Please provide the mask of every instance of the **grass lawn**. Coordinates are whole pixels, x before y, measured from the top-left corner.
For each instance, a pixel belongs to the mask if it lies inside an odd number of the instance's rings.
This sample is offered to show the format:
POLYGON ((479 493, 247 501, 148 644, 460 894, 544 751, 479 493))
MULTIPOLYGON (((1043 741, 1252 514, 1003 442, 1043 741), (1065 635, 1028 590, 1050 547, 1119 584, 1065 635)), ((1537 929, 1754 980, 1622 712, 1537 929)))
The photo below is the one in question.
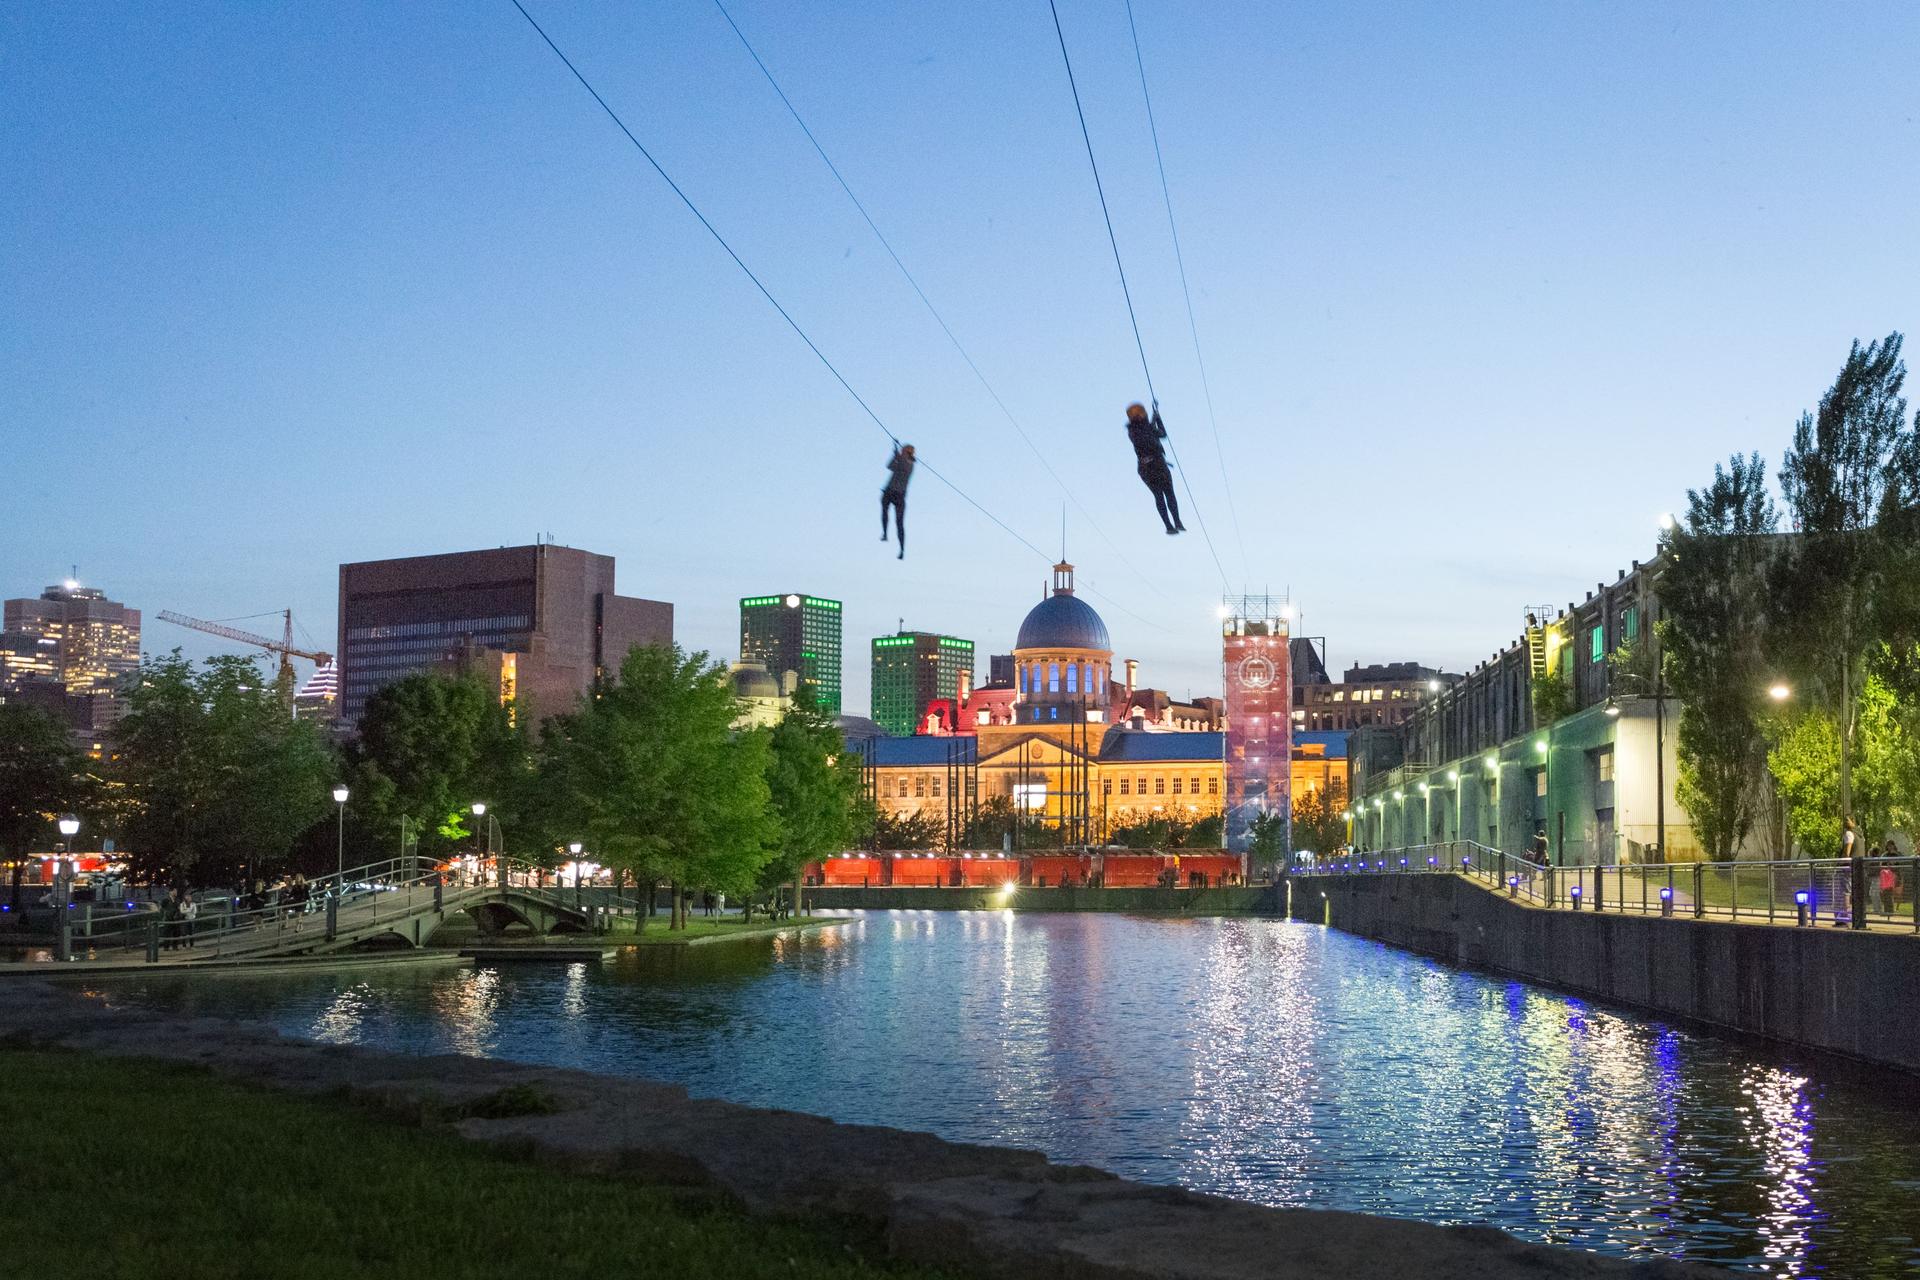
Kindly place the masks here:
POLYGON ((827 927, 844 921, 845 917, 799 917, 772 923, 757 918, 752 925, 741 924, 737 916, 708 918, 697 914, 690 916, 683 931, 668 930, 668 917, 664 912, 647 920, 644 932, 635 936, 630 919, 615 919, 613 931, 595 937, 614 945, 643 945, 670 944, 712 937, 748 937, 801 927, 827 927))
POLYGON ((224 1082, 190 1067, 0 1047, 0 1187, 0 1239, 9 1276, 161 1277, 441 1280, 607 1277, 931 1277, 940 1273, 882 1261, 875 1236, 859 1225, 765 1223, 711 1201, 610 1176, 575 1174, 517 1161, 430 1126, 408 1125, 341 1101, 293 1097, 224 1082))

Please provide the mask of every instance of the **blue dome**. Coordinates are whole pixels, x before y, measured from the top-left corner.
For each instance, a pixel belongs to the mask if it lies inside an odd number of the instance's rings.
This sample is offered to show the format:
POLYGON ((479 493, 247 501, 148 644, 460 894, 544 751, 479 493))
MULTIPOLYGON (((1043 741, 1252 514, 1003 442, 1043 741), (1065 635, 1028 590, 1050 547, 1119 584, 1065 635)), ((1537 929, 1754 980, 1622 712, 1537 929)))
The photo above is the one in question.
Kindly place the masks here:
POLYGON ((1108 651, 1112 648, 1107 628, 1095 609, 1069 592, 1057 592, 1034 607, 1025 618, 1018 631, 1015 649, 1079 649, 1108 651))

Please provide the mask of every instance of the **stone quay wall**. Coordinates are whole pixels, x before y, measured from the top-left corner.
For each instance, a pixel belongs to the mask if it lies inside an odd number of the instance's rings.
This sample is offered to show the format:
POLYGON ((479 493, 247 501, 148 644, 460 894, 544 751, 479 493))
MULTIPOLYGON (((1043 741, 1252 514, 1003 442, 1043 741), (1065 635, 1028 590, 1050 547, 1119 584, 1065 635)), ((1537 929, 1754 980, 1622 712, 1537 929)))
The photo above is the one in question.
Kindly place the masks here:
POLYGON ((1874 1063, 1920 1072, 1920 1017, 1911 1016, 1910 994, 1920 989, 1920 938, 1905 934, 1854 931, 1825 925, 1797 927, 1528 907, 1455 874, 1291 877, 1276 887, 1275 911, 1456 964, 1495 971, 1638 1008, 1874 1063))

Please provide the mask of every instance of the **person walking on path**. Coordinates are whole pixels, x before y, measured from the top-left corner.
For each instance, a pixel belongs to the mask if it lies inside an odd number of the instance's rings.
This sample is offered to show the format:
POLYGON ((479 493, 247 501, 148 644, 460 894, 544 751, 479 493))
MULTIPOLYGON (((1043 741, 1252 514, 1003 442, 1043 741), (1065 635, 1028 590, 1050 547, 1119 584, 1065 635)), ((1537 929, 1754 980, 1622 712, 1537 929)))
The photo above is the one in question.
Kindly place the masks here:
POLYGON ((199 905, 189 889, 183 888, 180 891, 181 899, 180 903, 181 927, 185 946, 190 949, 194 947, 194 938, 199 910, 199 905))
POLYGON ((1135 402, 1127 407, 1127 433, 1136 455, 1137 473, 1153 495, 1158 513, 1169 536, 1184 532, 1163 443, 1168 436, 1156 405, 1149 419, 1147 408, 1135 402))
POLYGON ((175 950, 179 944, 180 927, 182 918, 181 907, 177 889, 169 889, 162 900, 159 913, 165 950, 175 950))
POLYGON ((899 544, 898 559, 904 559, 905 534, 905 506, 907 489, 915 464, 915 450, 912 444, 896 444, 888 463, 889 479, 881 494, 882 542, 887 541, 889 510, 893 516, 899 544))

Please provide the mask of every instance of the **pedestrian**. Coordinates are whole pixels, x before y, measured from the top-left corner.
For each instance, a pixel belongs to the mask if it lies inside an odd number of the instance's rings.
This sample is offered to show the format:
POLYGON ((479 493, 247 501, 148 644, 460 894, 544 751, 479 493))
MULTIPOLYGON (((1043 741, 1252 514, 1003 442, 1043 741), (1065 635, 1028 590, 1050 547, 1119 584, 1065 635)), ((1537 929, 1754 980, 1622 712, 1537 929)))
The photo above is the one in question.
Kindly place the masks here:
POLYGON ((904 559, 905 534, 904 519, 907 487, 915 464, 915 450, 913 445, 896 443, 887 465, 890 475, 881 495, 882 543, 888 539, 888 511, 892 512, 899 544, 898 559, 904 559))
POLYGON ((1881 914, 1889 914, 1898 888, 1897 875, 1891 862, 1883 862, 1879 869, 1875 885, 1876 911, 1881 914))
POLYGON ((197 918, 199 913, 199 904, 193 896, 191 890, 183 888, 181 892, 181 902, 182 932, 186 947, 190 949, 194 946, 194 938, 197 918))
POLYGON ((1844 817, 1840 856, 1850 860, 1855 854, 1857 840, 1854 817, 1849 815, 1844 817))
POLYGON ((1168 437, 1156 404, 1149 419, 1147 408, 1138 402, 1127 406, 1126 431, 1136 455, 1137 474, 1153 495, 1158 513, 1169 537, 1185 531, 1179 512, 1163 442, 1168 437))
POLYGON ((296 933, 301 929, 300 918, 310 910, 311 888, 302 873, 296 873, 283 898, 283 902, 287 909, 287 915, 293 918, 296 933))
POLYGON ((181 916, 181 907, 177 890, 169 888, 161 902, 159 914, 165 950, 175 950, 179 944, 179 939, 181 916))

